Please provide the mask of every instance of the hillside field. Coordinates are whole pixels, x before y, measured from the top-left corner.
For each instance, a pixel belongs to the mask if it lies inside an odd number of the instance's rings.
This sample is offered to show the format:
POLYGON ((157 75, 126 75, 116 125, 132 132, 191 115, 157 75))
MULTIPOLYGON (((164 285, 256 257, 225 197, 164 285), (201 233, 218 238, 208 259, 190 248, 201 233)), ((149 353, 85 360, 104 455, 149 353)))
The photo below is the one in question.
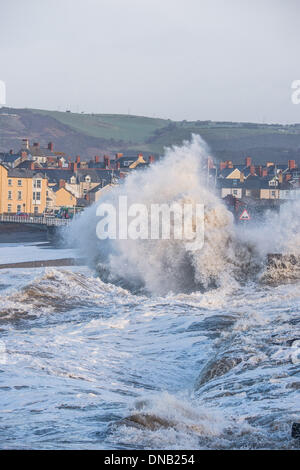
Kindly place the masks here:
POLYGON ((31 142, 38 141, 43 145, 53 140, 56 149, 74 157, 79 154, 84 158, 90 158, 97 154, 121 152, 149 152, 159 155, 163 154, 164 147, 181 144, 183 140, 188 140, 192 133, 198 134, 208 143, 212 154, 218 159, 230 159, 236 162, 242 161, 246 155, 252 156, 257 163, 268 160, 283 162, 291 158, 296 159, 300 165, 300 124, 288 125, 201 121, 174 121, 140 116, 105 114, 90 114, 28 109, 0 108, 0 151, 12 149, 19 150, 22 138, 29 138, 31 142))

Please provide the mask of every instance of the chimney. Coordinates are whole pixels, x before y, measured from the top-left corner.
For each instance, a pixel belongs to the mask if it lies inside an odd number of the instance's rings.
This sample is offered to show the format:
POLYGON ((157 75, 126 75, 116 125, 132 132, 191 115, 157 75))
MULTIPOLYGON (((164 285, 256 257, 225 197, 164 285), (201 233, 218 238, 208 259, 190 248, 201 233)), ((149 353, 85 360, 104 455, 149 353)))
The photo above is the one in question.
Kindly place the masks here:
POLYGON ((274 163, 269 161, 268 161, 266 165, 267 167, 274 166, 274 163))
POLYGON ((65 180, 64 179, 60 179, 59 182, 59 188, 61 188, 65 187, 65 180))
POLYGON ((139 153, 138 156, 138 158, 143 158, 143 154, 141 153, 139 153))
POLYGON ((105 154, 104 159, 105 167, 106 169, 110 168, 110 160, 109 156, 106 156, 105 154))
POLYGON ((296 164, 295 160, 289 160, 288 162, 288 166, 289 170, 295 169, 296 168, 296 164))
POLYGON ((224 170, 225 169, 227 165, 226 162, 220 162, 220 171, 224 170))
POLYGON ((13 150, 11 148, 9 151, 10 156, 11 155, 13 154, 13 150))
POLYGON ((117 153, 116 156, 116 160, 122 157, 123 155, 123 153, 117 153))
POLYGON ((262 176, 262 167, 260 164, 257 168, 257 172, 260 177, 262 176))
POLYGON ((32 162, 30 162, 30 170, 35 170, 35 164, 32 160, 32 162))
POLYGON ((240 182, 243 183, 244 183, 245 177, 244 176, 244 172, 241 171, 240 174, 240 182))
POLYGON ((281 185, 283 182, 283 175, 281 171, 280 171, 278 175, 278 181, 281 185))
POLYGON ((229 169, 233 168, 233 166, 232 161, 228 160, 225 162, 226 166, 225 168, 231 168, 229 169))
POLYGON ((99 163, 100 161, 100 156, 96 155, 94 158, 95 163, 99 163))
POLYGON ((49 142, 48 145, 48 151, 49 149, 52 153, 54 150, 54 146, 53 142, 49 142))
POLYGON ((248 156, 249 157, 246 157, 245 161, 245 165, 247 168, 251 166, 252 162, 252 158, 248 156))
POLYGON ((29 140, 27 138, 23 138, 25 139, 22 139, 22 148, 25 149, 29 149, 29 140))
POLYGON ((262 177, 266 177, 268 175, 268 171, 267 168, 263 168, 262 171, 262 177))
POLYGON ((75 162, 71 163, 71 170, 74 172, 78 171, 77 170, 77 164, 78 163, 75 162))
POLYGON ((25 151, 21 151, 21 161, 23 161, 27 159, 27 153, 25 151))
POLYGON ((80 156, 76 156, 76 160, 77 166, 80 162, 80 156))
POLYGON ((155 161, 155 157, 152 155, 150 155, 148 159, 149 164, 153 164, 155 161))
POLYGON ((253 177, 255 174, 255 167, 256 166, 252 165, 250 167, 250 173, 253 177))
POLYGON ((40 146, 41 145, 37 142, 36 142, 32 145, 36 148, 39 148, 40 146))
POLYGON ((286 181, 289 181, 292 177, 292 175, 290 174, 286 174, 286 179, 285 177, 286 181))
POLYGON ((120 162, 117 162, 116 165, 116 169, 119 170, 120 170, 120 162))
POLYGON ((58 167, 61 168, 62 168, 62 162, 59 158, 58 163, 58 167))

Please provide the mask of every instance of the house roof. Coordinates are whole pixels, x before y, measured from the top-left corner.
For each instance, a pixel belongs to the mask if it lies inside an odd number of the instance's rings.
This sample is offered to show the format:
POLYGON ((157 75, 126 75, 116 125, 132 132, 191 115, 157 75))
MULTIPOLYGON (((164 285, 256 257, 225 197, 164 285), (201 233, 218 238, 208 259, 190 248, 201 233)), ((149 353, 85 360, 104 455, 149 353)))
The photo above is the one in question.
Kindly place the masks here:
POLYGON ((87 192, 90 193, 95 193, 102 189, 103 189, 103 185, 101 183, 99 184, 87 192))
POLYGON ((263 181, 259 176, 251 175, 249 175, 247 179, 245 179, 244 185, 245 189, 260 189, 263 181))
POLYGON ((240 180, 234 179, 222 179, 221 177, 221 179, 217 181, 217 185, 221 188, 242 188, 244 187, 244 183, 241 183, 240 180))
POLYGON ((77 206, 81 207, 85 207, 89 205, 89 201, 84 198, 78 198, 76 204, 77 206))
POLYGON ((23 168, 17 168, 19 167, 13 169, 9 169, 8 172, 8 177, 30 178, 37 177, 43 179, 45 178, 45 175, 38 171, 31 170, 23 168))
POLYGON ((19 154, 1 153, 0 154, 0 160, 3 162, 12 163, 16 161, 17 159, 21 158, 21 155, 19 154))
POLYGON ((64 169, 56 169, 58 168, 52 169, 48 169, 46 168, 42 170, 43 174, 45 174, 48 179, 49 182, 58 183, 62 179, 66 180, 64 181, 69 181, 72 176, 76 176, 74 172, 72 170, 64 169))
POLYGON ((91 183, 100 183, 104 181, 110 182, 113 176, 118 178, 120 176, 120 172, 115 170, 107 169, 91 169, 87 168, 81 169, 77 169, 75 172, 69 169, 60 169, 54 168, 52 169, 46 168, 41 171, 48 177, 49 182, 53 182, 58 183, 62 179, 68 182, 70 182, 71 177, 74 176, 77 183, 84 182, 86 176, 91 176, 91 183))
POLYGON ((36 157, 40 156, 45 157, 51 157, 49 156, 56 157, 57 155, 57 154, 46 147, 30 146, 29 149, 25 149, 25 151, 30 152, 32 156, 36 156, 36 157))
POLYGON ((223 169, 223 170, 219 172, 219 176, 224 177, 222 178, 227 178, 227 176, 228 176, 236 169, 234 168, 227 168, 223 169))
POLYGON ((88 163, 88 168, 97 168, 106 169, 106 163, 103 161, 98 162, 90 161, 88 163))

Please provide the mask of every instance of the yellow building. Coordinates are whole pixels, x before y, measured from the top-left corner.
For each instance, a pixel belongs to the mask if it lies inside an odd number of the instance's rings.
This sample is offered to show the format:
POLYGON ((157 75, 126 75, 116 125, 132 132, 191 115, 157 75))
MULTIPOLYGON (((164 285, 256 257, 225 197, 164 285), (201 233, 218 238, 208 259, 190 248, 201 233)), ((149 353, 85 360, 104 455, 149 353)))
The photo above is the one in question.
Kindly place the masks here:
POLYGON ((226 179, 236 179, 240 180, 241 179, 241 175, 242 173, 237 167, 236 169, 232 169, 232 170, 226 177, 226 179))
POLYGON ((77 198, 68 190, 64 187, 60 187, 59 189, 53 191, 55 194, 55 208, 58 209, 62 207, 65 207, 72 208, 76 207, 77 202, 77 198))
POLYGON ((273 188, 272 187, 268 188, 260 189, 260 199, 279 199, 280 197, 280 190, 277 188, 273 188))
POLYGON ((44 175, 35 171, 26 169, 10 169, 0 163, 0 214, 15 214, 18 212, 23 212, 29 214, 41 214, 45 211, 46 205, 46 194, 48 182, 44 175))
POLYGON ((115 187, 117 185, 112 184, 108 184, 105 186, 103 188, 101 184, 99 184, 87 193, 87 197, 90 204, 94 204, 93 203, 98 201, 99 199, 105 195, 115 187))

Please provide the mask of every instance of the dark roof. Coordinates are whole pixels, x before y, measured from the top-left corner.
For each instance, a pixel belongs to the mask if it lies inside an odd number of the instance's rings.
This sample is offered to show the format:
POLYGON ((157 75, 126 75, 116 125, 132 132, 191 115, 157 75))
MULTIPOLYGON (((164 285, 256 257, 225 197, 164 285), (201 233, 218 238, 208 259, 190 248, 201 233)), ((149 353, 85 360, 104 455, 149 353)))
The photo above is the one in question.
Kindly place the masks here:
POLYGON ((58 168, 52 169, 48 169, 46 168, 42 170, 43 174, 45 174, 48 179, 49 182, 53 182, 58 183, 62 179, 66 181, 69 181, 72 176, 75 175, 76 176, 74 172, 72 170, 64 169, 56 169, 58 168))
POLYGON ((18 168, 10 169, 8 171, 8 177, 30 178, 36 177, 41 178, 45 178, 44 174, 43 174, 40 172, 35 170, 31 170, 17 167, 18 168))
POLYGON ((287 181, 282 181, 284 182, 280 184, 280 189, 285 190, 295 190, 294 186, 289 182, 287 181))
POLYGON ((262 186, 263 180, 259 176, 249 175, 247 179, 245 179, 244 186, 247 189, 260 189, 262 186))
POLYGON ((0 153, 0 160, 4 162, 11 163, 15 162, 15 161, 21 157, 21 155, 17 154, 4 153, 0 153))
POLYGON ((75 176, 77 182, 83 182, 88 174, 91 178, 92 183, 98 182, 100 183, 104 180, 110 182, 112 178, 112 176, 119 177, 120 172, 115 170, 93 169, 85 168, 83 169, 79 168, 75 172, 69 169, 59 169, 55 168, 53 169, 45 168, 40 171, 47 176, 49 181, 57 183, 62 179, 70 183, 71 176, 75 176))
POLYGON ((90 193, 94 193, 103 188, 104 187, 101 183, 99 184, 87 192, 90 193))
POLYGON ((232 173, 235 169, 236 168, 227 168, 223 169, 223 170, 219 172, 219 176, 223 177, 224 178, 225 178, 232 173))
POLYGON ((244 187, 244 183, 241 183, 240 180, 234 179, 224 179, 222 178, 217 181, 217 183, 218 187, 223 188, 240 188, 244 187))
MULTIPOLYGON (((33 164, 32 160, 25 160, 23 161, 17 165, 17 168, 25 168, 30 169, 32 162, 33 164)), ((41 166, 36 163, 34 163, 36 167, 41 168, 41 166)))
POLYGON ((32 156, 39 156, 46 157, 50 156, 55 157, 58 155, 56 153, 50 150, 47 147, 43 148, 45 147, 30 146, 29 151, 27 148, 27 152, 30 152, 32 156))
POLYGON ((106 163, 104 161, 100 162, 89 161, 88 164, 88 168, 98 168, 105 169, 106 167, 106 163))
POLYGON ((78 198, 76 204, 76 205, 81 207, 85 207, 89 205, 89 201, 84 198, 78 198))

